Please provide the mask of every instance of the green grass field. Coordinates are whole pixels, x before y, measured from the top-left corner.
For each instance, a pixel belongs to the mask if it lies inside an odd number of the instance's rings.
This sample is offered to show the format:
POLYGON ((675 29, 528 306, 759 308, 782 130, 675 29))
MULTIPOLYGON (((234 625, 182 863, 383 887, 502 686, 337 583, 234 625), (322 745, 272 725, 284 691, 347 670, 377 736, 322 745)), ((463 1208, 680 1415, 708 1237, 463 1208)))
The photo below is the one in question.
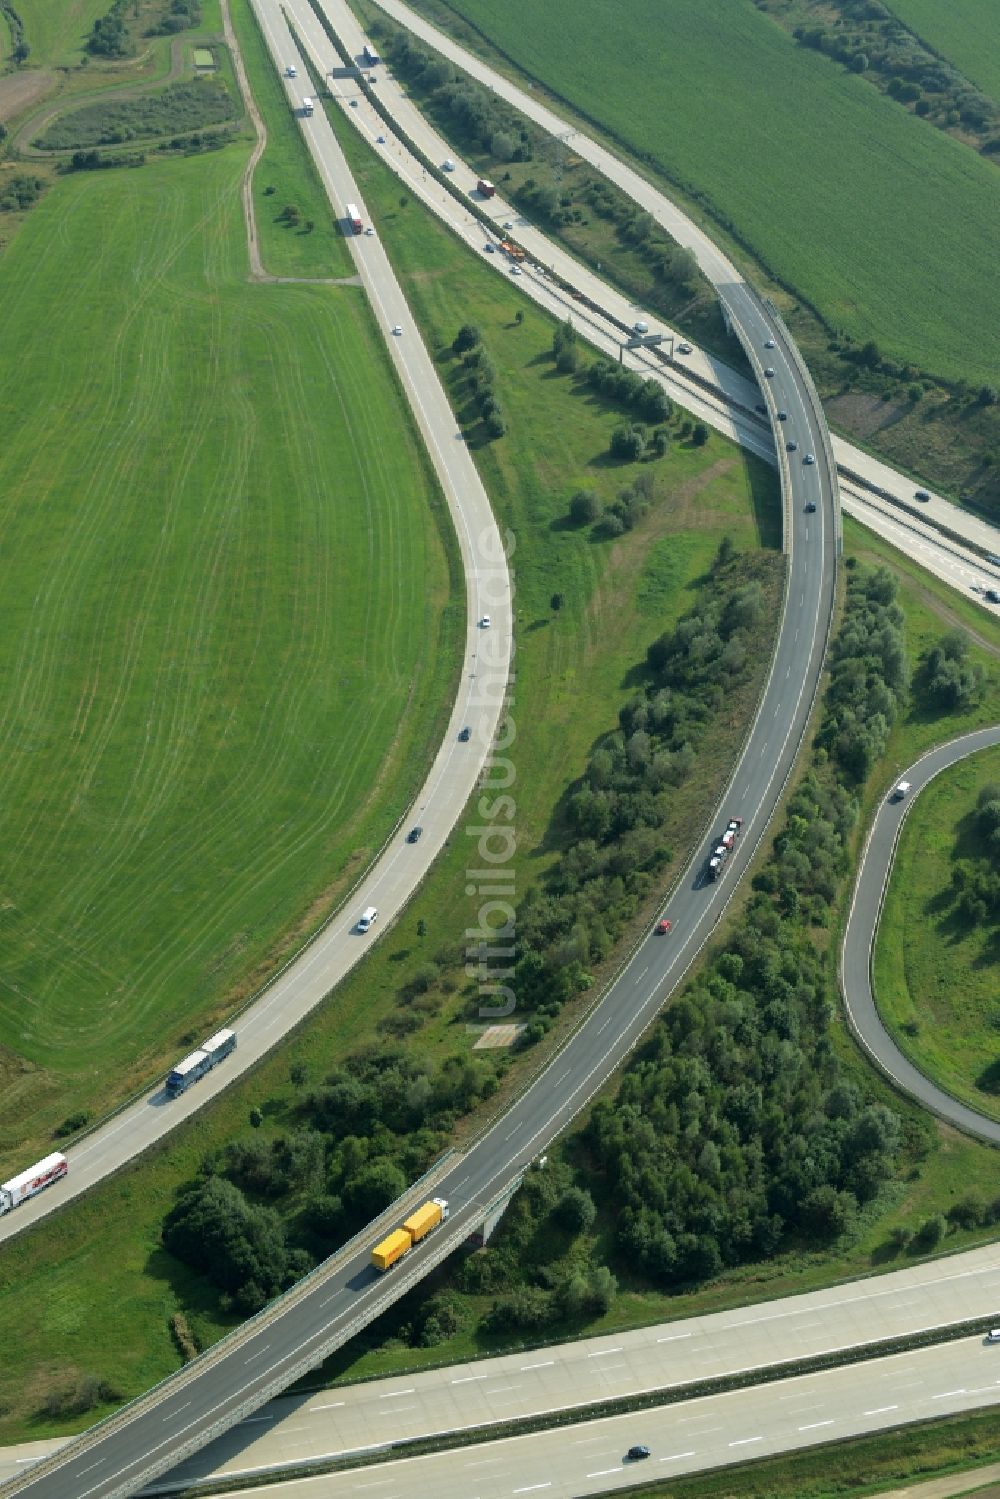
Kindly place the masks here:
POLYGON ((1000 102, 1000 50, 997 45, 997 12, 994 0, 949 0, 945 6, 937 0, 890 0, 889 9, 942 57, 956 66, 985 93, 1000 102))
POLYGON ((33 63, 43 62, 56 65, 71 65, 79 62, 84 44, 95 21, 109 10, 108 0, 31 0, 19 9, 25 28, 26 39, 31 47, 31 59, 33 63))
POLYGON ((973 810, 979 789, 986 784, 1000 782, 1000 750, 987 750, 944 773, 927 787, 905 821, 876 947, 875 978, 879 1007, 898 1044, 916 1064, 953 1094, 985 1113, 1000 1119, 1000 1101, 994 1093, 976 1081, 1000 1052, 1000 961, 992 927, 976 929, 955 920, 949 894, 951 867, 956 858, 969 857, 974 848, 963 834, 962 820, 973 810))
POLYGON ((997 187, 995 168, 951 138, 910 116, 867 84, 801 46, 744 0, 676 0, 667 8, 655 0, 636 0, 609 33, 607 7, 598 0, 554 0, 545 7, 519 0, 498 7, 485 0, 455 0, 450 10, 471 20, 516 63, 585 112, 739 233, 774 275, 819 309, 830 325, 878 342, 884 353, 946 376, 992 380, 1000 356, 1000 325, 982 318, 992 296, 997 187))
POLYGON ((234 149, 205 157, 65 179, 33 210, 0 267, 0 312, 7 355, 0 369, 0 485, 6 585, 0 598, 0 732, 6 781, 0 820, 0 1161, 12 1166, 69 1113, 105 1105, 162 1069, 192 1033, 226 1010, 323 911, 379 844, 417 784, 457 660, 461 605, 453 604, 440 505, 360 289, 248 285, 238 184, 246 152, 234 149))

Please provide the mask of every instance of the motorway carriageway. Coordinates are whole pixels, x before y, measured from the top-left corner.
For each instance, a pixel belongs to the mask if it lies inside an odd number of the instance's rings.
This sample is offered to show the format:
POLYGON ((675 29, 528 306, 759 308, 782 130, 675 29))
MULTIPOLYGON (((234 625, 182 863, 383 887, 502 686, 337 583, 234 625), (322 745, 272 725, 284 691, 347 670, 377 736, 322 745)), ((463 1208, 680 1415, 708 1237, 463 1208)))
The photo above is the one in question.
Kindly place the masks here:
MULTIPOLYGON (((477 175, 427 121, 385 65, 378 66, 376 89, 363 88, 354 79, 336 76, 326 79, 332 95, 374 152, 478 255, 491 235, 464 205, 465 184, 473 185, 477 175), (426 172, 373 107, 376 98, 430 162, 454 161, 455 169, 446 179, 460 192, 457 198, 426 172)), ((985 589, 1000 586, 1000 569, 984 562, 977 552, 943 544, 933 525, 943 525, 989 553, 1000 550, 1000 532, 985 521, 935 497, 914 516, 915 482, 836 435, 831 438, 837 464, 910 507, 909 514, 858 485, 848 483, 847 511, 998 618, 1000 609, 983 598, 985 589)), ((640 314, 653 328, 681 342, 682 336, 628 299, 537 229, 500 195, 477 203, 494 222, 497 242, 511 222, 515 239, 530 252, 517 287, 559 318, 569 317, 589 343, 617 359, 623 334, 547 279, 544 266, 629 327, 640 314)), ((626 366, 661 379, 671 396, 693 414, 770 462, 775 458, 770 426, 733 408, 733 401, 753 412, 761 397, 757 386, 722 361, 696 347, 667 366, 651 351, 632 350, 624 355, 626 366), (719 388, 718 397, 688 377, 689 372, 719 388)), ((405 25, 413 19, 420 34, 480 79, 550 130, 561 126, 557 117, 401 6, 382 6, 405 25)), ((712 280, 735 274, 701 230, 655 189, 644 183, 645 202, 675 238, 699 256, 712 280)), ((318 71, 326 75, 343 63, 315 15, 310 0, 287 0, 286 8, 318 71)), ((349 53, 360 60, 365 35, 345 0, 320 0, 321 7, 349 53)), ((589 159, 617 160, 578 131, 572 149, 589 159)), ((508 273, 505 255, 484 255, 490 267, 508 273)), ((626 193, 635 174, 620 164, 626 193)), ((788 426, 778 429, 785 440, 793 434, 788 426)))
MULTIPOLYGON (((988 1345, 979 1335, 947 1344, 662 1407, 439 1452, 310 1477, 291 1478, 280 1483, 282 1499, 458 1499, 510 1499, 533 1493, 541 1499, 580 1499, 719 1468, 981 1408, 1000 1406, 1000 1345, 988 1345), (649 1459, 630 1462, 625 1454, 635 1443, 650 1447, 649 1459)), ((262 1493, 257 1487, 226 1489, 242 1499, 262 1493)))

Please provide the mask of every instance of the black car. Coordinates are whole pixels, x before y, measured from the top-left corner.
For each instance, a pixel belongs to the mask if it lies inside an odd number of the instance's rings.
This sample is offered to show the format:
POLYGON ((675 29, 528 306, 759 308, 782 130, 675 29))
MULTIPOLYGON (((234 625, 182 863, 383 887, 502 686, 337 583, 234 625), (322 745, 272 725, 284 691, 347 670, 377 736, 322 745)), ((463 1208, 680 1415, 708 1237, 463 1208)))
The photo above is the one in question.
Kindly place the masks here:
POLYGON ((774 367, 769 366, 765 368, 764 373, 767 378, 773 378, 775 373, 774 367))
POLYGON ((767 409, 765 405, 761 403, 756 403, 755 410, 759 413, 766 415, 767 409))
POLYGON ((778 420, 783 422, 787 420, 787 412, 783 410, 779 410, 777 414, 778 420))
POLYGON ((651 1452, 648 1446, 641 1444, 637 1444, 630 1447, 625 1455, 627 1461, 635 1461, 647 1459, 651 1456, 651 1452))
POLYGON ((817 508, 815 501, 808 501, 804 507, 806 512, 811 513, 815 512, 817 508))
POLYGON ((917 490, 915 493, 915 499, 924 504, 930 501, 931 495, 925 490, 917 490))
POLYGON ((459 741, 464 742, 468 742, 471 738, 471 729, 467 726, 462 728, 458 736, 459 741))
POLYGON ((418 842, 423 832, 422 826, 417 825, 413 827, 407 835, 407 842, 412 844, 418 842))

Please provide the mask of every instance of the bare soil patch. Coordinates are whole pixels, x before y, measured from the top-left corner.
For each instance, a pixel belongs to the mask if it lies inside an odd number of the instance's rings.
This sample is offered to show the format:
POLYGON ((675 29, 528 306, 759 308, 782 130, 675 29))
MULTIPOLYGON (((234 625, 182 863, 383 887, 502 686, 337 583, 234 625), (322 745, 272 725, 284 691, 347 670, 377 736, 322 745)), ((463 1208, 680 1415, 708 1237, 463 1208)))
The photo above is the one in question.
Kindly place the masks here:
POLYGON ((6 123, 14 119, 23 111, 46 97, 57 84, 56 73, 38 69, 31 69, 9 74, 0 78, 0 121, 6 123))

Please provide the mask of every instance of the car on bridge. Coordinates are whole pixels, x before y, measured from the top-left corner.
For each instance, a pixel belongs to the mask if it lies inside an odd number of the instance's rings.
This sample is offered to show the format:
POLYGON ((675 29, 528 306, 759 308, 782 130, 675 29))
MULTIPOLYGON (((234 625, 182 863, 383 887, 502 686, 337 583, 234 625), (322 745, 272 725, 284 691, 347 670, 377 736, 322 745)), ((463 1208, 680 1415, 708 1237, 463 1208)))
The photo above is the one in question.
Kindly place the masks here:
POLYGON ((815 458, 813 454, 807 453, 804 457, 803 462, 805 466, 811 466, 815 464, 815 458))

